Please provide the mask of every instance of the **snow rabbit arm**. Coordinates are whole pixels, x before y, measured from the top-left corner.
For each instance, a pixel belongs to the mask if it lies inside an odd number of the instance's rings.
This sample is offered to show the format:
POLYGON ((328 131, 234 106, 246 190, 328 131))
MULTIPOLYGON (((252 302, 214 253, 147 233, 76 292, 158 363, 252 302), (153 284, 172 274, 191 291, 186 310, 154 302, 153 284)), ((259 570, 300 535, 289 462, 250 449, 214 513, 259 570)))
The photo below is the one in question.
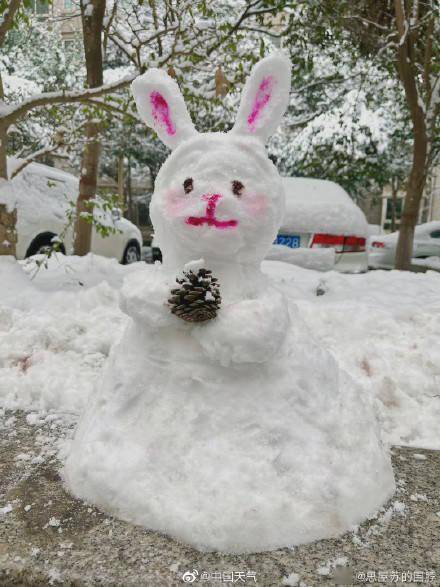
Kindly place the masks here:
POLYGON ((192 334, 198 341, 204 352, 211 360, 216 360, 226 367, 232 363, 263 363, 273 358, 278 353, 287 333, 290 323, 288 305, 284 295, 273 288, 268 288, 263 296, 257 299, 245 300, 228 305, 220 311, 216 320, 205 325, 194 328, 192 334))

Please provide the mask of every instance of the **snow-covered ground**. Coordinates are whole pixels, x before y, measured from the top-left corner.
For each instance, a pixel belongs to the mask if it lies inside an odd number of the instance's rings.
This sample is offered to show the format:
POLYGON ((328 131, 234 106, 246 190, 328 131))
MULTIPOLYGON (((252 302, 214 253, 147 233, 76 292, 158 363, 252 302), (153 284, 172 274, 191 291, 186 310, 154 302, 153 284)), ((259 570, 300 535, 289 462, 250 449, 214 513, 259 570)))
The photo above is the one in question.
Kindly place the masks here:
MULTIPOLYGON (((319 341, 332 352, 342 366, 363 385, 365 392, 375 396, 385 439, 394 444, 440 449, 440 347, 438 340, 440 329, 440 273, 407 273, 392 271, 376 271, 360 275, 348 275, 331 272, 324 274, 280 262, 266 261, 262 267, 297 304, 303 317, 319 341)), ((119 265, 116 261, 90 255, 84 258, 57 256, 50 260, 47 269, 36 270, 34 262, 16 263, 12 258, 0 257, 0 408, 22 408, 28 411, 50 410, 56 413, 80 414, 101 373, 111 347, 121 334, 128 319, 119 308, 119 292, 124 276, 133 271, 143 271, 147 280, 154 267, 141 263, 129 266, 119 265)))
POLYGON ((439 296, 440 276, 437 272, 417 273, 390 271, 375 271, 358 275, 332 273, 321 274, 278 262, 265 262, 264 270, 279 281, 285 291, 295 299, 303 317, 322 344, 332 351, 342 367, 365 386, 365 392, 375 395, 385 439, 394 444, 440 449, 440 434, 437 429, 440 413, 440 347, 438 340, 440 329, 440 300, 439 296))
POLYGON ((421 259, 422 258, 416 258, 412 260, 412 264, 422 266, 431 269, 435 270, 440 271, 440 257, 436 256, 433 256, 425 258, 421 259))
POLYGON ((117 261, 91 255, 85 258, 65 257, 61 255, 50 259, 47 270, 42 268, 38 271, 34 262, 17 264, 12 258, 0 257, 0 405, 9 408, 40 409, 79 413, 86 402, 96 380, 99 376, 112 344, 117 339, 127 319, 118 307, 118 290, 121 285, 124 274, 130 271, 129 266, 122 266, 117 261))

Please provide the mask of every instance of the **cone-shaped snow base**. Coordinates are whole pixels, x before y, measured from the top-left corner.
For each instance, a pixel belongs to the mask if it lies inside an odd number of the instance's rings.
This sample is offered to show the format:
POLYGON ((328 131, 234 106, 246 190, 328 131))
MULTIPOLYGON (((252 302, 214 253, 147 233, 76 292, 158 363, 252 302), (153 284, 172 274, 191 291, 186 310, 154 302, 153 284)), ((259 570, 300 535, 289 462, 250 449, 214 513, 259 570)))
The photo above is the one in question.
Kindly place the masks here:
POLYGON ((389 457, 380 442, 372 408, 351 379, 339 370, 333 358, 314 343, 302 322, 296 316, 290 337, 278 359, 265 363, 223 367, 202 357, 197 343, 185 332, 173 333, 173 348, 167 340, 168 355, 164 355, 165 333, 148 336, 141 327, 133 326, 112 354, 99 394, 80 423, 65 470, 67 484, 75 494, 122 518, 171 535, 200 549, 240 553, 268 550, 337 535, 369 516, 393 493, 394 483, 389 457))

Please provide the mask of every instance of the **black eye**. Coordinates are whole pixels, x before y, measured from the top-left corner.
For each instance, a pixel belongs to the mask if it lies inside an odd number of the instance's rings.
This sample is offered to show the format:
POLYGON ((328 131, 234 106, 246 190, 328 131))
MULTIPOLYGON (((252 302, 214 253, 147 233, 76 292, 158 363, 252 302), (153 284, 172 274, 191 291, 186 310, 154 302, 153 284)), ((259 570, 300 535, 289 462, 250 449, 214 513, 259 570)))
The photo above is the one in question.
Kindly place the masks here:
POLYGON ((186 194, 190 193, 193 189, 193 179, 191 178, 187 178, 183 183, 184 190, 186 194))
POLYGON ((232 190, 235 196, 241 196, 244 189, 244 185, 239 181, 238 180, 234 180, 233 182, 232 180, 232 190))

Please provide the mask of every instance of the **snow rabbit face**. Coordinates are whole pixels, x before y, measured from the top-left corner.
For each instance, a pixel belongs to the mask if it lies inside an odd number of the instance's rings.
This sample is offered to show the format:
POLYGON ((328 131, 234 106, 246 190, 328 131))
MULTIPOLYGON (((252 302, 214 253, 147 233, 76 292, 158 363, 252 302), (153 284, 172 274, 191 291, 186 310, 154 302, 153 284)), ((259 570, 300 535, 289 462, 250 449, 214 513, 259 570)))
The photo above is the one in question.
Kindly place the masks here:
POLYGON ((245 86, 235 125, 229 133, 199 133, 195 130, 176 82, 162 70, 152 69, 133 81, 132 88, 140 117, 155 130, 161 139, 172 151, 157 176, 150 211, 157 241, 163 252, 165 261, 179 264, 202 257, 208 262, 257 262, 262 260, 275 237, 284 213, 284 194, 281 180, 276 168, 267 156, 264 146, 265 141, 276 129, 287 106, 290 87, 290 61, 278 52, 262 60, 254 68, 245 86))

